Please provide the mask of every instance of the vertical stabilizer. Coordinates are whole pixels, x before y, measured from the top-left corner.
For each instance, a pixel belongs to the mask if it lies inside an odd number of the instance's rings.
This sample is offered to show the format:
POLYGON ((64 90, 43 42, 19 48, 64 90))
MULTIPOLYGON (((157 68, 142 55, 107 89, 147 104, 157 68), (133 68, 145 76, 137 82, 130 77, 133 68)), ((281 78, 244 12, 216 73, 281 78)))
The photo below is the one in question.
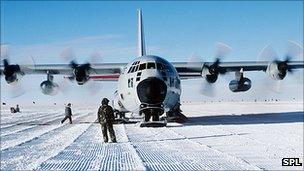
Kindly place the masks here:
POLYGON ((137 54, 138 57, 146 55, 145 40, 143 26, 142 19, 142 15, 141 10, 138 10, 138 35, 137 50, 138 51, 137 54))

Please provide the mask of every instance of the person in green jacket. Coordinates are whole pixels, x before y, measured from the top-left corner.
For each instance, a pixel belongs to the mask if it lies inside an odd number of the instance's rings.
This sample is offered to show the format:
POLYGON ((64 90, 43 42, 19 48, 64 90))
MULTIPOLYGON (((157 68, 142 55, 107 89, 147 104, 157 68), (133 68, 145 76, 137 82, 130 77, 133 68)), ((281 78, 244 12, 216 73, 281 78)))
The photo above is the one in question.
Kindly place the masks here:
POLYGON ((103 104, 99 107, 98 114, 98 120, 101 125, 102 133, 104 141, 104 142, 108 142, 108 136, 107 132, 109 131, 110 137, 112 142, 117 142, 116 140, 115 133, 113 128, 114 116, 113 108, 112 107, 108 105, 109 101, 107 98, 103 98, 102 103, 103 104))

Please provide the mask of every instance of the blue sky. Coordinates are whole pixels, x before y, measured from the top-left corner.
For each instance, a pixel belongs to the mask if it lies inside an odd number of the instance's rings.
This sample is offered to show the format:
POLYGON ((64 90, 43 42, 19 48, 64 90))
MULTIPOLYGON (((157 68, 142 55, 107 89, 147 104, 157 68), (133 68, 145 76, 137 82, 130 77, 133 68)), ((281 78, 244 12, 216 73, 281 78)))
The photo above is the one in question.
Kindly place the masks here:
MULTIPOLYGON (((17 51, 21 51, 20 46, 59 44, 63 42, 90 36, 106 37, 110 35, 114 37, 98 41, 94 50, 105 51, 104 61, 122 60, 127 61, 135 56, 136 34, 136 9, 143 9, 147 45, 152 49, 148 52, 164 56, 170 60, 185 60, 194 52, 206 60, 212 60, 214 51, 214 44, 219 41, 227 43, 233 48, 233 52, 227 60, 255 60, 260 50, 267 44, 272 44, 279 54, 284 54, 286 41, 293 40, 303 44, 303 1, 293 2, 284 1, 280 2, 273 1, 267 2, 202 2, 198 1, 190 2, 177 2, 173 1, 167 2, 135 2, 131 1, 117 2, 80 1, 72 2, 54 2, 50 1, 40 2, 24 2, 20 1, 12 2, 4 1, 1 6, 1 43, 7 43, 11 45, 11 52, 17 51), (128 49, 130 51, 116 53, 111 51, 109 47, 118 50, 128 49)), ((76 44, 74 51, 80 51, 80 55, 86 56, 84 51, 92 49, 76 44)), ((47 54, 38 54, 32 52, 35 58, 45 57, 47 54)), ((61 53, 59 48, 51 50, 59 50, 54 55, 61 53)), ((18 57, 23 55, 16 52, 18 57)), ((27 55, 29 51, 22 54, 27 55)))
POLYGON ((239 1, 217 2, 202 1, 184 2, 175 1, 163 2, 159 1, 151 2, 145 1, 141 2, 127 1, 118 2, 80 1, 73 2, 67 1, 62 2, 44 1, 23 2, 19 1, 1 1, 1 43, 9 44, 11 61, 21 62, 33 55, 36 63, 65 63, 59 56, 61 51, 67 47, 73 48, 79 61, 87 60, 92 52, 100 52, 103 62, 127 62, 134 58, 136 54, 136 9, 142 8, 148 53, 161 56, 171 61, 187 61, 190 55, 194 53, 204 60, 213 61, 216 42, 225 42, 233 48, 232 53, 223 60, 225 61, 248 60, 256 60, 259 53, 265 45, 271 44, 280 56, 284 55, 287 40, 293 40, 303 45, 303 1, 270 1, 266 2, 258 1, 251 1, 243 2, 239 1))

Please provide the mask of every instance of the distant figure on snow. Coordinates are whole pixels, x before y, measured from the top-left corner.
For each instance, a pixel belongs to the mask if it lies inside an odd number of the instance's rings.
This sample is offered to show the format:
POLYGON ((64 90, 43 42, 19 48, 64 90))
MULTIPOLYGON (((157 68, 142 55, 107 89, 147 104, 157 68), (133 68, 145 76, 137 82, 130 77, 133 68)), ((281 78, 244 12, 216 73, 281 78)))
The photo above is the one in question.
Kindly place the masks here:
POLYGON ((67 103, 69 104, 65 107, 65 118, 60 122, 62 123, 67 119, 69 119, 71 125, 72 123, 72 116, 71 103, 67 103))
POLYGON ((113 128, 114 116, 113 108, 112 107, 108 105, 109 101, 107 98, 105 98, 102 100, 102 104, 99 108, 98 113, 98 120, 101 125, 102 133, 104 141, 105 142, 107 143, 108 141, 108 136, 107 131, 109 131, 110 137, 112 142, 116 143, 117 142, 116 140, 115 133, 113 128))
POLYGON ((20 110, 19 105, 16 105, 16 108, 12 107, 10 109, 11 113, 15 113, 19 112, 20 114, 20 110))
POLYGON ((11 114, 12 113, 16 113, 16 111, 14 107, 10 107, 11 114))
POLYGON ((17 104, 15 109, 17 113, 18 111, 20 114, 20 109, 18 104, 17 104))

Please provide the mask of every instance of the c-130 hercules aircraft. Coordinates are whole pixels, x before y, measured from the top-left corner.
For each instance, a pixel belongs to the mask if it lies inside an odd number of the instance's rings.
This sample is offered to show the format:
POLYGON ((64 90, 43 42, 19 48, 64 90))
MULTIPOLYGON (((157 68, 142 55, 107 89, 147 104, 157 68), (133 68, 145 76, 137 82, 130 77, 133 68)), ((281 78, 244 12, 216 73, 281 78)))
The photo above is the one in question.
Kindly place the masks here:
POLYGON ((181 79, 203 78, 210 84, 215 83, 220 75, 229 72, 235 72, 235 79, 229 83, 229 89, 233 92, 242 92, 251 89, 251 80, 243 76, 244 71, 264 71, 270 77, 275 80, 283 80, 289 71, 304 67, 304 61, 290 61, 291 56, 287 56, 286 60, 239 62, 220 62, 220 56, 213 62, 169 62, 161 57, 151 55, 147 55, 146 50, 142 19, 142 13, 138 9, 138 51, 137 58, 128 63, 92 63, 78 64, 73 61, 69 64, 60 64, 24 65, 10 64, 6 58, 3 62, 5 64, 0 67, 1 75, 4 75, 7 83, 11 84, 18 81, 20 77, 26 74, 47 74, 47 80, 43 81, 40 85, 42 92, 47 95, 52 95, 59 86, 53 80, 53 75, 59 74, 68 75, 68 79, 75 80, 80 86, 90 80, 97 81, 118 81, 118 85, 114 100, 114 108, 117 112, 122 113, 128 112, 143 115, 143 121, 141 126, 165 126, 167 122, 160 122, 160 116, 165 113, 167 114, 167 120, 171 119, 176 121, 186 117, 180 113, 181 79))

